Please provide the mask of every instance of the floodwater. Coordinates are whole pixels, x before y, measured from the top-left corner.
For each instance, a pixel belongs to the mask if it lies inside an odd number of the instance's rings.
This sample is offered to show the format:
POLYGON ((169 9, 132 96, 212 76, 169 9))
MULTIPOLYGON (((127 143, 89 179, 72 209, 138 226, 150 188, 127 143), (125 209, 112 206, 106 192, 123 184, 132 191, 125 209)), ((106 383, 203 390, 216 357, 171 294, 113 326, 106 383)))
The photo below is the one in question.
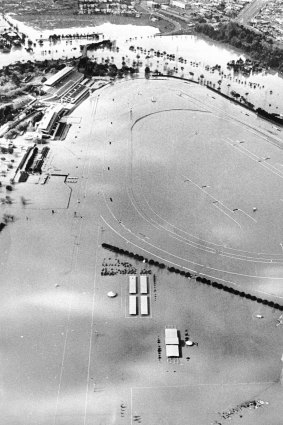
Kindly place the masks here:
MULTIPOLYGON (((120 67, 124 57, 127 65, 132 65, 133 61, 137 61, 137 54, 142 63, 140 67, 141 71, 147 64, 152 70, 156 70, 166 73, 171 69, 175 75, 180 77, 191 78, 197 81, 201 78, 203 83, 210 82, 216 88, 220 85, 223 93, 228 95, 233 90, 243 96, 257 107, 262 107, 270 112, 283 113, 283 78, 275 72, 263 72, 246 76, 227 68, 227 63, 232 60, 245 59, 245 55, 241 54, 238 50, 231 47, 192 35, 176 36, 159 36, 156 28, 128 25, 115 25, 108 23, 95 27, 87 27, 83 29, 83 34, 100 33, 100 40, 109 38, 116 41, 116 46, 119 47, 119 52, 111 51, 104 49, 88 53, 89 57, 98 61, 112 57, 116 64, 120 67), (150 49, 175 55, 175 61, 168 61, 167 56, 157 57, 153 50, 149 53, 150 49), (212 71, 211 67, 217 64, 221 66, 221 71, 212 71), (176 61, 181 57, 187 60, 186 64, 176 61), (135 51, 129 51, 129 46, 135 46, 135 51), (139 47, 144 48, 143 53, 140 52, 139 47), (144 59, 149 55, 150 59, 144 59), (177 67, 177 71, 172 69, 177 67)), ((56 32, 58 34, 82 34, 82 28, 70 28, 46 30, 41 32, 9 17, 11 21, 18 25, 19 29, 30 37, 36 44, 31 52, 27 52, 25 48, 21 49, 12 49, 9 54, 0 53, 0 62, 2 67, 16 61, 37 60, 67 58, 78 58, 81 54, 81 46, 90 43, 90 39, 61 40, 54 43, 49 42, 48 37, 56 32), (37 44, 40 39, 44 40, 42 45, 37 44)))
MULTIPOLYGON (((233 69, 228 69, 227 63, 232 60, 236 60, 240 58, 244 59, 247 57, 237 50, 222 44, 211 41, 192 35, 186 35, 182 36, 172 36, 143 38, 142 40, 127 40, 128 46, 143 47, 148 51, 152 48, 156 51, 164 52, 175 55, 175 61, 168 61, 165 55, 162 57, 158 57, 151 51, 150 58, 146 63, 152 70, 156 69, 166 74, 168 69, 179 68, 173 75, 193 79, 198 82, 202 75, 204 84, 210 81, 216 89, 220 84, 223 93, 228 95, 233 90, 243 96, 257 107, 262 107, 270 112, 279 113, 283 113, 283 78, 276 72, 268 72, 264 71, 246 76, 240 73, 234 73, 233 69), (210 69, 217 64, 222 66, 220 71, 210 69), (187 60, 186 64, 177 61, 181 57, 187 60)), ((143 56, 139 49, 135 51, 141 56, 142 61, 147 54, 143 56)))
POLYGON ((205 264, 205 273, 215 279, 221 278, 247 286, 264 282, 271 292, 283 294, 280 288, 283 267, 281 242, 283 234, 280 230, 281 214, 281 185, 283 157, 278 146, 282 141, 282 135, 270 123, 260 119, 254 113, 247 117, 242 109, 217 95, 213 98, 208 90, 195 84, 185 84, 181 81, 161 81, 155 82, 140 80, 117 84, 114 91, 104 90, 104 97, 107 107, 98 103, 97 121, 107 129, 104 140, 113 140, 108 149, 109 153, 107 179, 104 183, 107 188, 107 197, 113 198, 111 225, 116 228, 116 224, 120 219, 123 224, 122 230, 132 230, 125 236, 131 240, 132 234, 151 252, 158 250, 160 258, 166 258, 199 272, 205 264), (128 116, 132 117, 131 146, 124 152, 120 141, 125 139, 127 132, 123 123, 128 116), (131 167, 125 168, 123 160, 131 155, 131 167), (107 126, 107 116, 112 125, 107 126), (124 185, 129 185, 126 193, 124 185), (123 113, 120 118, 120 108, 123 113))
POLYGON ((281 185, 280 170, 283 158, 278 148, 260 136, 273 126, 255 116, 245 117, 240 109, 218 95, 213 100, 205 88, 180 81, 139 80, 118 81, 82 103, 71 115, 76 118, 65 140, 48 142, 51 149, 44 171, 52 175, 47 184, 17 184, 12 194, 13 202, 6 211, 14 214, 17 219, 1 232, 1 358, 1 425, 86 425, 97 424, 130 425, 134 423, 180 425, 186 423, 188 416, 192 425, 215 423, 221 413, 247 400, 260 399, 269 404, 259 409, 243 411, 242 425, 277 425, 282 417, 282 387, 277 382, 281 371, 282 329, 276 325, 280 312, 153 267, 157 283, 154 291, 152 274, 149 279, 150 317, 129 317, 127 313, 128 291, 128 275, 101 276, 104 259, 111 267, 117 259, 130 262, 139 271, 150 266, 103 250, 101 243, 105 242, 174 264, 195 268, 194 261, 203 260, 214 277, 213 267, 227 267, 222 277, 232 280, 254 294, 259 290, 274 293, 274 284, 282 282, 280 192, 281 185), (183 357, 177 362, 168 362, 165 355, 164 328, 174 323, 183 341, 186 329, 197 347, 181 347, 183 357), (274 263, 248 256, 237 257, 233 248, 268 251, 274 263), (77 183, 68 184, 73 193, 67 209, 61 179, 52 176, 58 173, 78 178, 77 183), (219 182, 216 172, 223 173, 223 160, 237 164, 243 179, 234 171, 219 182), (181 110, 177 128, 168 125, 176 116, 176 109, 181 110), (254 157, 271 156, 267 162, 258 163, 254 157), (106 297, 110 289, 119 294, 113 300, 106 297), (243 145, 237 143, 238 136, 251 138, 243 145), (274 220, 279 231, 267 234, 274 220), (22 195, 29 201, 24 208, 19 201, 22 195), (224 246, 212 252, 212 243, 224 246), (251 209, 255 204, 259 209, 254 217, 251 209), (212 197, 218 197, 219 205, 214 206, 212 197), (230 117, 234 114, 243 128, 230 117), (38 197, 31 197, 36 186, 38 197), (230 211, 235 206, 242 209, 237 212, 230 211), (228 274, 227 268, 240 274, 228 274), (193 226, 197 214, 200 222, 193 226), (202 247, 200 239, 208 241, 202 247), (212 133, 205 134, 209 125, 212 133), (260 313, 264 319, 255 319, 260 313), (242 231, 232 218, 242 226, 242 231))
POLYGON ((157 29, 149 26, 115 25, 108 23, 95 27, 71 28, 56 29, 40 31, 14 19, 9 17, 10 22, 17 26, 20 32, 26 34, 34 44, 31 52, 26 51, 28 44, 23 48, 13 48, 10 53, 0 53, 0 65, 5 66, 18 61, 53 59, 65 58, 67 59, 79 57, 81 54, 80 46, 93 42, 91 38, 84 38, 68 40, 61 40, 54 42, 49 42, 49 36, 56 34, 62 36, 72 34, 77 34, 84 35, 96 33, 100 34, 99 40, 110 38, 117 40, 117 42, 123 41, 135 33, 137 37, 156 35, 157 29), (43 41, 41 46, 38 42, 39 39, 43 41))

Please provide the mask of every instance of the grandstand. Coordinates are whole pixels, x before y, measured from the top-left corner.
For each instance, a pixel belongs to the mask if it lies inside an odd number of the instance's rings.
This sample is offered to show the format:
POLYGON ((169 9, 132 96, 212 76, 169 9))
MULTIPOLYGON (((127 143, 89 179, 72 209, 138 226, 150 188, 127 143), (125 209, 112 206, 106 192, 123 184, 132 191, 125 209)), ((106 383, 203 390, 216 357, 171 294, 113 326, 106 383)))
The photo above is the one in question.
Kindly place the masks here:
POLYGON ((66 66, 55 74, 50 77, 45 83, 46 86, 50 86, 53 87, 57 84, 63 80, 68 76, 74 71, 74 68, 72 67, 66 66))

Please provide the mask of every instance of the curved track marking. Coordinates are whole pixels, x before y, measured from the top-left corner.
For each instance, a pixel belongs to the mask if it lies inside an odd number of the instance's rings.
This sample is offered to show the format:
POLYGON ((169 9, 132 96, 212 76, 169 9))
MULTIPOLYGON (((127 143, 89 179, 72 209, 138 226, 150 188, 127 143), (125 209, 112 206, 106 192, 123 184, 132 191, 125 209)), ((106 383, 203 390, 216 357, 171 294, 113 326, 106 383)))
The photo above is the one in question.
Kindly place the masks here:
MULTIPOLYGON (((130 229, 123 225, 123 228, 126 230, 136 238, 140 240, 144 243, 175 258, 186 262, 195 266, 201 267, 202 269, 213 270, 217 272, 238 276, 251 278, 258 279, 265 279, 282 280, 283 282, 283 277, 260 276, 256 275, 250 275, 229 271, 208 266, 199 263, 176 255, 160 247, 153 244, 148 241, 143 239, 130 229)), ((108 204, 104 190, 103 192, 104 200, 108 210, 115 222, 119 223, 119 219, 117 218, 108 204)), ((207 273, 197 273, 207 276, 207 273)), ((157 254, 152 254, 157 257, 160 258, 157 254)), ((139 246, 143 250, 145 249, 139 246)), ((179 266, 185 268, 185 266, 179 266)), ((190 267, 188 270, 192 270, 190 267)), ((129 242, 133 243, 130 240, 129 242)), ((169 259, 168 261, 172 262, 169 259)), ((123 237, 125 240, 127 239, 123 237)), ((119 234, 118 232, 115 233, 119 234)))
MULTIPOLYGON (((260 279, 265 279, 282 280, 282 278, 280 277, 260 276, 256 276, 239 273, 214 268, 180 257, 157 246, 156 246, 148 241, 146 241, 137 234, 130 229, 123 225, 124 230, 128 232, 137 239, 143 243, 164 253, 176 259, 184 261, 189 264, 200 267, 205 270, 212 270, 226 274, 251 278, 260 279)), ((102 220, 117 234, 125 240, 138 247, 144 251, 150 253, 159 258, 162 258, 155 253, 153 253, 129 240, 120 233, 115 229, 101 216, 102 220)), ((116 223, 119 221, 110 207, 106 199, 105 193, 103 192, 104 201, 111 215, 116 223)), ((198 273, 216 279, 227 282, 242 288, 243 286, 227 280, 214 276, 210 276, 206 273, 198 273)), ((274 294, 262 291, 256 291, 256 292, 279 298, 283 298, 274 294)), ((132 173, 132 164, 129 160, 128 166, 131 171, 130 176, 132 173)), ((178 265, 178 266, 192 271, 193 269, 182 266, 178 265)), ((135 123, 133 123, 130 130, 134 127, 135 123)), ((174 264, 171 260, 170 264, 174 264)), ((149 222, 151 226, 153 224, 149 222)))
MULTIPOLYGON (((99 216, 105 224, 117 235, 127 242, 139 249, 161 260, 171 264, 177 267, 179 267, 190 272, 196 273, 203 276, 223 282, 228 283, 238 288, 243 289, 243 286, 232 281, 224 279, 220 277, 211 275, 206 273, 199 272, 191 268, 178 264, 171 260, 164 258, 155 252, 152 252, 145 248, 128 239, 120 233, 108 223, 106 219, 101 215, 99 216)), ((283 296, 278 295, 264 291, 253 289, 252 292, 266 295, 274 298, 283 299, 283 296)), ((153 247, 165 252, 165 251, 153 245, 153 247)), ((172 254, 168 253, 174 257, 179 258, 172 254)), ((140 238, 138 238, 144 242, 146 242, 140 238)), ((186 260, 187 262, 190 260, 186 260)), ((230 273, 225 273, 228 274, 230 273)), ((257 277, 260 278, 262 277, 257 277)))
MULTIPOLYGON (((196 236, 191 234, 188 232, 184 231, 184 230, 172 225, 171 223, 167 222, 167 223, 175 229, 178 229, 179 231, 187 234, 194 238, 203 242, 217 246, 221 246, 221 245, 211 242, 197 238, 196 236)), ((277 256, 281 256, 281 254, 269 253, 255 253, 258 255, 262 255, 277 256)), ((244 252, 252 254, 254 254, 254 252, 247 251, 243 250, 237 250, 233 248, 230 248, 228 249, 233 251, 240 252, 244 252)), ((240 209, 238 210, 240 211, 247 216, 252 220, 255 222, 257 222, 257 221, 244 211, 240 209)), ((134 122, 131 128, 132 129, 138 121, 145 117, 140 117, 139 119, 134 122)), ((166 222, 166 220, 164 219, 162 220, 166 222)), ((147 116, 150 115, 152 114, 148 114, 147 116)), ((157 215, 159 215, 155 213, 156 212, 153 212, 157 215)), ((227 209, 230 211, 232 210, 227 209)), ((239 224, 238 224, 239 226, 241 225, 239 224)), ((157 113, 159 112, 154 112, 157 113)))
MULTIPOLYGON (((261 255, 267 255, 267 253, 255 253, 243 250, 238 250, 234 248, 228 248, 222 245, 218 244, 198 238, 190 233, 176 226, 169 222, 161 216, 155 211, 153 210, 144 194, 141 191, 141 197, 142 195, 144 201, 147 205, 148 209, 150 209, 153 213, 155 215, 163 221, 168 225, 174 229, 179 231, 195 239, 205 243, 208 243, 214 247, 216 248, 211 248, 216 251, 222 248, 227 250, 232 251, 243 253, 261 255)), ((226 253, 229 254, 230 258, 238 258, 243 260, 246 259, 253 259, 261 261, 270 261, 270 258, 263 258, 257 257, 255 258, 251 256, 239 254, 236 254, 228 252, 226 253)), ((269 254, 273 256, 282 258, 282 254, 269 254)), ((274 261, 278 261, 280 260, 276 258, 272 260, 274 261)), ((192 243, 198 243, 193 241, 192 241, 192 243)), ((283 258, 281 261, 283 262, 283 258)))
POLYGON ((273 174, 281 178, 283 178, 283 175, 276 169, 273 170, 271 167, 266 164, 262 163, 264 162, 259 162, 259 161, 261 158, 255 155, 246 149, 242 147, 241 148, 231 143, 224 139, 221 139, 225 142, 243 155, 257 163, 258 165, 263 167, 265 168, 273 174), (242 150, 245 150, 249 153, 246 153, 242 150))
POLYGON ((229 216, 229 214, 224 212, 219 206, 218 208, 218 204, 231 213, 233 213, 233 211, 231 210, 220 201, 207 192, 186 176, 182 176, 187 180, 184 181, 188 181, 195 186, 213 200, 213 205, 216 207, 224 214, 230 219, 233 221, 242 229, 242 226, 236 220, 229 216))

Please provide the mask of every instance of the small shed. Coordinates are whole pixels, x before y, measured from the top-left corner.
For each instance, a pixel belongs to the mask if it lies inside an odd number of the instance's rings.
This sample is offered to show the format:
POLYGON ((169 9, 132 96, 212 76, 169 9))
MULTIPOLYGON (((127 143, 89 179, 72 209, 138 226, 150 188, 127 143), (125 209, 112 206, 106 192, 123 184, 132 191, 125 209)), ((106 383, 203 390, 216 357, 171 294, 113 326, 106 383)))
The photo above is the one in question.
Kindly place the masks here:
POLYGON ((137 296, 135 295, 130 295, 129 298, 129 315, 136 315, 137 313, 137 296))
POLYGON ((177 329, 173 328, 165 328, 165 342, 166 346, 169 345, 177 345, 179 344, 179 340, 177 332, 177 329))
POLYGON ((132 294, 136 294, 137 292, 137 277, 133 275, 129 276, 129 293, 132 294))
POLYGON ((147 315, 149 314, 148 307, 148 297, 145 295, 141 295, 140 299, 141 305, 141 314, 143 315, 147 315))
POLYGON ((166 356, 169 357, 179 357, 179 346, 177 345, 173 345, 174 344, 170 345, 166 345, 166 356))
POLYGON ((148 292, 148 277, 145 275, 141 275, 140 278, 140 290, 141 294, 147 294, 148 292))

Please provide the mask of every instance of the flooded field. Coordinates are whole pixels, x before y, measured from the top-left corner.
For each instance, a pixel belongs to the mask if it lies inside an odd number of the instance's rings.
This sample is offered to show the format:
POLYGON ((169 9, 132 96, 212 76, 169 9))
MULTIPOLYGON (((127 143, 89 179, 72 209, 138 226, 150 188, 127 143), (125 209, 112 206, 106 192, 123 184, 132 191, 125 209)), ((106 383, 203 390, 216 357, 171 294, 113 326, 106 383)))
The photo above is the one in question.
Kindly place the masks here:
POLYGON ((209 83, 216 88, 221 87, 221 92, 229 96, 233 89, 256 107, 260 107, 271 113, 283 113, 283 102, 281 94, 283 90, 283 79, 278 73, 265 71, 247 76, 240 73, 236 73, 226 66, 229 61, 241 58, 245 59, 245 55, 234 49, 220 43, 213 42, 194 35, 172 36, 158 36, 158 29, 150 26, 118 25, 107 23, 96 26, 65 28, 57 28, 40 31, 23 23, 18 21, 14 18, 10 18, 11 22, 17 25, 21 31, 28 35, 35 43, 29 53, 25 48, 19 49, 13 48, 9 54, 0 53, 1 66, 18 61, 54 59, 69 59, 81 57, 82 51, 81 47, 93 41, 85 38, 61 39, 55 43, 48 40, 49 36, 55 33, 60 35, 75 34, 90 34, 95 32, 100 34, 100 40, 108 38, 115 41, 115 49, 103 49, 88 52, 88 56, 92 59, 102 63, 107 59, 112 60, 117 66, 121 67, 123 61, 128 66, 132 66, 133 62, 139 63, 139 71, 143 74, 145 66, 149 66, 152 71, 156 70, 165 74, 171 72, 176 76, 192 79, 199 81, 203 84, 209 83), (211 68, 217 64, 221 66, 221 70, 215 70, 211 68), (174 59, 168 60, 167 54, 174 55, 174 59), (179 58, 185 59, 186 63, 180 63, 179 58), (161 52, 163 56, 156 56, 157 51, 161 52), (42 44, 37 43, 42 39, 42 44))
POLYGON ((279 383, 283 343, 278 311, 262 305, 150 266, 106 251, 100 244, 106 242, 151 258, 227 282, 248 292, 273 299, 282 304, 282 264, 281 201, 282 135, 274 126, 198 85, 169 79, 147 80, 126 80, 104 87, 74 110, 72 126, 65 141, 49 141, 50 151, 40 179, 15 185, 11 205, 0 205, 3 211, 16 217, 1 233, 1 307, 2 335, 1 358, 2 400, 1 425, 86 425, 181 424, 189 422, 198 425, 230 423, 230 415, 235 424, 278 425, 282 416, 282 387, 279 383), (128 311, 129 284, 128 274, 148 272, 149 292, 149 315, 130 317, 128 311), (165 354, 164 331, 166 326, 176 326, 180 339, 180 358, 168 361, 165 354), (188 337, 194 342, 193 346, 184 345, 188 337), (113 298, 107 297, 110 290, 118 294, 113 298), (106 268, 114 274, 105 275, 106 268), (47 174, 50 178, 42 185, 47 174))

